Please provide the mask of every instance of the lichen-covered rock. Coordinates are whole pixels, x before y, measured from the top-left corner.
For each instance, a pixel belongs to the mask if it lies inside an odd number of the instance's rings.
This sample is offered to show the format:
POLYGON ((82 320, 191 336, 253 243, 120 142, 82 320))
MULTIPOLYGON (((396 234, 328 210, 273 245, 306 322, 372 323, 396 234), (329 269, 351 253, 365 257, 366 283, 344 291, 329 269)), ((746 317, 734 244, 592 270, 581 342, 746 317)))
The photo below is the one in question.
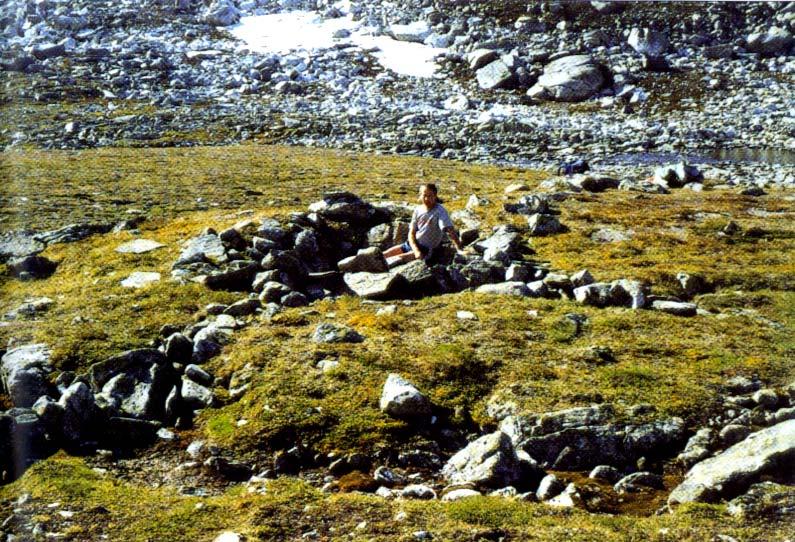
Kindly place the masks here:
POLYGON ((52 369, 50 363, 51 351, 45 344, 40 343, 22 346, 12 349, 5 353, 0 361, 0 378, 15 407, 30 407, 41 396, 48 392, 47 378, 52 369))
POLYGON ((669 505, 690 502, 713 502, 740 494, 764 474, 791 473, 791 466, 795 458, 795 420, 789 420, 757 432, 719 454, 696 464, 686 475, 684 481, 674 489, 668 499, 669 505))
POLYGON ((381 410, 390 416, 401 419, 413 420, 429 416, 431 412, 431 401, 413 385, 399 375, 393 373, 388 375, 383 387, 379 405, 381 410))
POLYGON ((312 336, 313 343, 359 343, 364 341, 365 337, 349 327, 337 324, 327 322, 317 326, 312 336))
POLYGON ((479 487, 485 487, 498 488, 513 484, 521 478, 522 470, 520 462, 509 436, 498 431, 484 436, 472 442, 453 456, 444 467, 442 473, 451 484, 473 484, 479 487))
POLYGON ((376 247, 367 248, 359 250, 356 255, 340 260, 337 265, 340 271, 347 273, 363 272, 376 273, 380 273, 388 271, 387 263, 380 249, 376 247))
POLYGON ((606 82, 604 68, 597 63, 589 55, 573 55, 557 59, 545 66, 544 72, 539 78, 537 83, 527 92, 531 96, 543 99, 547 98, 555 101, 574 102, 584 100, 590 97, 600 90, 606 82))

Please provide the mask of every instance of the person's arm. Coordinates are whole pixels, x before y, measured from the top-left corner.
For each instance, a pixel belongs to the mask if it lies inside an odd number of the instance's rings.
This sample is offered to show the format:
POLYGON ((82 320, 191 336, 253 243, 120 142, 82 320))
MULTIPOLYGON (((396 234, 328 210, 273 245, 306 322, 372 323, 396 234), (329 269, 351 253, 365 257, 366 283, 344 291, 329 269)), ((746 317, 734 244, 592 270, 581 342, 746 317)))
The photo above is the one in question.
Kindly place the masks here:
POLYGON ((458 233, 454 227, 445 228, 445 232, 448 236, 458 251, 463 251, 463 246, 461 243, 458 233))
POLYGON ((409 244, 414 254, 415 258, 420 259, 422 255, 417 243, 416 234, 416 220, 413 216, 410 225, 408 240, 409 244))

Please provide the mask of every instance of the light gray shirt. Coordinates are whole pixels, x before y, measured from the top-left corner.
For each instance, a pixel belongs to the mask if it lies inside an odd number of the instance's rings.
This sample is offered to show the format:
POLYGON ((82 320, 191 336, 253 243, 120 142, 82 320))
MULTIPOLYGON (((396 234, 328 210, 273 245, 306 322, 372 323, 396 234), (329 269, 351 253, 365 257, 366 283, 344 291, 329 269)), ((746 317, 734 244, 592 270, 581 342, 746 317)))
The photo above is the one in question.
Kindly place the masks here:
POLYGON ((436 248, 442 241, 444 229, 454 227, 452 222, 446 210, 441 204, 437 203, 432 209, 427 210, 424 205, 419 205, 414 211, 411 221, 410 228, 415 228, 417 242, 425 247, 432 249, 436 248))

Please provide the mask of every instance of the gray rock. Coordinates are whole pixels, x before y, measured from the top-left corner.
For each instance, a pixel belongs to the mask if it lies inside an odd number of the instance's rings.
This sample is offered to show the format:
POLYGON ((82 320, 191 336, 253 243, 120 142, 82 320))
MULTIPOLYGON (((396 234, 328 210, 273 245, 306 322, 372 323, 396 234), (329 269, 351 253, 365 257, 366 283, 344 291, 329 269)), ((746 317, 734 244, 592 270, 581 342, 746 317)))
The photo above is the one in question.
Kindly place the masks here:
POLYGON ((682 272, 676 274, 677 280, 681 286, 682 292, 685 296, 690 297, 706 292, 708 288, 707 283, 703 276, 696 274, 690 274, 682 272))
POLYGON ((279 302, 285 296, 292 292, 292 289, 288 286, 279 282, 273 281, 267 281, 262 287, 259 299, 263 302, 267 303, 274 302, 279 302))
POLYGON ((400 497, 405 499, 428 500, 432 500, 436 498, 436 493, 429 486, 422 484, 412 484, 407 486, 400 491, 400 497))
POLYGON ((142 254, 167 246, 163 244, 152 240, 144 239, 136 239, 118 246, 115 250, 117 252, 127 254, 142 254))
POLYGON ((731 515, 747 521, 772 518, 791 522, 795 517, 795 488, 770 482, 764 482, 752 485, 745 494, 731 500, 727 506, 727 512, 731 515))
POLYGON ((398 291, 405 285, 405 281, 401 275, 389 273, 377 273, 360 272, 356 273, 346 273, 343 278, 346 285, 358 296, 368 299, 389 299, 395 296, 398 291))
POLYGON ((539 501, 547 501, 557 496, 563 492, 567 486, 566 482, 559 478, 553 474, 547 474, 541 481, 536 491, 536 496, 539 501))
POLYGON ((190 364, 185 367, 185 376, 194 382, 203 386, 208 387, 212 386, 214 379, 209 373, 200 367, 194 364, 190 364))
POLYGON ((394 24, 390 26, 390 32, 396 40, 409 42, 422 43, 431 35, 432 30, 427 21, 416 21, 408 24, 394 24))
POLYGON ((225 314, 235 317, 245 317, 256 313, 256 311, 260 309, 262 305, 261 301, 257 299, 243 299, 227 307, 224 311, 225 314))
POLYGON ((161 274, 157 272, 132 272, 127 278, 123 279, 120 283, 121 286, 127 288, 133 288, 138 289, 160 281, 161 279, 161 274))
POLYGON ((604 307, 609 305, 612 300, 610 284, 606 283, 592 283, 586 285, 574 288, 573 293, 575 300, 579 303, 599 307, 604 307))
POLYGON ((367 248, 359 250, 357 254, 339 261, 337 265, 340 271, 346 273, 364 272, 375 273, 388 272, 388 267, 386 261, 380 249, 376 247, 367 248))
POLYGON ((769 410, 774 409, 778 404, 780 399, 776 391, 768 388, 764 388, 757 391, 753 394, 752 399, 756 404, 769 410))
POLYGON ((441 500, 445 502, 452 502, 460 500, 471 497, 480 496, 482 495, 482 493, 473 489, 463 488, 454 489, 443 494, 441 500))
POLYGON ((32 255, 10 260, 7 264, 8 271, 15 277, 22 279, 43 279, 48 277, 54 273, 57 267, 57 263, 52 261, 47 258, 42 256, 32 255))
POLYGON ((380 484, 390 487, 397 484, 404 484, 407 478, 384 466, 381 466, 376 468, 373 474, 374 480, 380 484))
POLYGON ((385 381, 379 403, 380 410, 391 416, 400 419, 414 420, 428 417, 431 412, 431 404, 429 399, 424 395, 412 384, 399 375, 390 373, 385 381))
POLYGON ((317 326, 312 336, 313 342, 320 343, 358 343, 363 342, 365 338, 360 334, 354 330, 346 326, 332 323, 323 323, 317 326))
POLYGON ((687 473, 683 482, 673 490, 668 500, 669 504, 676 504, 690 502, 715 502, 721 499, 734 497, 744 491, 764 474, 791 472, 790 466, 795 459, 795 420, 790 420, 754 433, 744 440, 715 456, 697 464, 687 473))
POLYGON ((602 67, 587 55, 574 55, 560 58, 550 63, 544 68, 544 72, 539 78, 537 83, 527 92, 531 97, 546 98, 557 101, 574 102, 580 101, 588 98, 600 90, 606 82, 602 67))
POLYGON ((226 249, 218 236, 214 234, 204 234, 190 239, 181 253, 173 267, 177 268, 194 263, 201 263, 206 262, 216 264, 221 264, 227 261, 226 249))
POLYGON ((491 90, 510 86, 514 79, 514 75, 512 71, 503 61, 498 59, 477 70, 476 77, 480 88, 486 90, 491 90))
POLYGON ((476 71, 499 58, 498 52, 488 49, 479 49, 472 51, 465 56, 470 69, 476 71))
POLYGON ((480 286, 476 289, 476 292, 490 294, 507 295, 522 296, 526 297, 532 294, 525 283, 517 281, 510 281, 501 283, 487 284, 480 286))
POLYGON ((557 507, 566 508, 570 508, 582 505, 582 497, 577 487, 574 483, 569 483, 561 494, 545 502, 547 505, 557 507))
POLYGON ((212 390, 187 378, 183 378, 181 387, 180 394, 185 405, 194 410, 210 407, 214 404, 214 398, 212 390))
POLYGON ((67 442, 74 445, 78 445, 88 440, 95 438, 101 426, 101 416, 90 389, 84 382, 76 382, 65 390, 58 402, 63 408, 62 433, 67 442))
POLYGON ((280 299, 280 303, 285 307, 299 307, 306 306, 309 302, 308 297, 300 292, 293 291, 287 294, 280 299))
POLYGON ((651 307, 652 309, 677 316, 689 317, 697 315, 697 305, 693 303, 659 300, 653 300, 651 307))
POLYGON ((248 260, 238 260, 230 263, 224 270, 212 273, 203 277, 201 281, 204 285, 213 290, 240 291, 250 291, 255 277, 259 269, 259 265, 255 262, 248 260))
POLYGON ((654 175, 654 182, 667 188, 680 188, 690 183, 699 182, 703 181, 703 174, 694 166, 688 165, 685 161, 681 161, 674 165, 663 166, 656 169, 654 175))
POLYGON ((715 431, 710 428, 701 428, 687 442, 683 451, 677 456, 677 460, 687 467, 689 467, 710 456, 716 440, 715 431))
POLYGON ((170 365, 166 363, 152 363, 148 365, 141 364, 129 366, 123 371, 115 375, 104 384, 97 398, 104 398, 120 416, 146 420, 162 420, 166 399, 176 380, 176 375, 170 365))
POLYGON ((745 439, 751 433, 751 429, 745 425, 729 424, 722 428, 719 433, 719 437, 724 446, 728 447, 737 443, 745 439))
POLYGON ((15 407, 31 407, 39 397, 48 393, 47 379, 53 368, 50 364, 51 352, 46 344, 39 343, 17 347, 6 352, 0 360, 0 378, 15 407))
POLYGON ((664 489, 663 479, 660 475, 648 472, 636 472, 624 477, 614 485, 614 489, 618 494, 639 492, 644 488, 664 489))
POLYGON ((785 54, 795 42, 795 36, 786 29, 778 27, 772 27, 765 32, 761 32, 750 34, 746 40, 746 49, 751 52, 758 53, 765 55, 774 55, 785 54))
POLYGON ((184 335, 180 333, 174 333, 166 339, 164 346, 164 352, 168 361, 174 363, 185 363, 190 360, 192 355, 194 346, 192 341, 184 335))
POLYGON ((575 288, 585 286, 594 283, 595 279, 587 269, 582 270, 577 272, 570 277, 571 284, 575 288))
POLYGON ((537 213, 528 217, 528 221, 529 235, 534 236, 542 236, 551 235, 565 231, 565 229, 558 220, 555 215, 537 213))
POLYGON ((415 260, 395 268, 390 272, 395 275, 399 275, 403 281, 404 294, 408 297, 423 297, 440 293, 443 289, 437 277, 427 263, 423 260, 415 260))
POLYGON ((592 479, 599 480, 614 484, 621 478, 621 473, 615 467, 608 465, 600 465, 593 468, 589 474, 588 477, 592 479))
POLYGON ((46 244, 38 240, 33 232, 17 231, 19 232, 11 232, 0 234, 0 262, 4 262, 8 260, 36 254, 44 250, 46 244))
POLYGON ((323 218, 332 222, 341 222, 362 225, 366 225, 382 221, 383 213, 354 194, 347 192, 331 192, 324 195, 322 200, 314 203, 309 206, 310 212, 316 213, 323 218))
POLYGON ((135 372, 140 371, 149 371, 150 367, 154 365, 166 365, 167 361, 165 355, 159 351, 154 349, 139 349, 127 351, 112 357, 104 361, 95 363, 89 367, 89 375, 92 387, 97 390, 101 390, 109 380, 118 374, 135 372))
POLYGON ((484 436, 472 442, 453 456, 445 465, 442 471, 443 476, 452 484, 472 484, 478 487, 485 487, 498 488, 510 485, 520 480, 522 472, 521 466, 509 436, 499 431, 484 436))
POLYGON ((603 192, 609 189, 616 189, 620 186, 620 181, 611 177, 594 175, 578 174, 580 175, 575 175, 568 179, 568 182, 572 185, 582 190, 594 193, 598 193, 603 192))
POLYGON ((212 4, 206 9, 203 15, 204 21, 208 24, 216 26, 229 26, 237 23, 240 18, 240 12, 232 0, 213 0, 212 4))
POLYGON ((665 33, 645 28, 646 29, 633 28, 628 38, 628 43, 636 52, 647 57, 658 58, 664 55, 670 47, 669 39, 665 33))

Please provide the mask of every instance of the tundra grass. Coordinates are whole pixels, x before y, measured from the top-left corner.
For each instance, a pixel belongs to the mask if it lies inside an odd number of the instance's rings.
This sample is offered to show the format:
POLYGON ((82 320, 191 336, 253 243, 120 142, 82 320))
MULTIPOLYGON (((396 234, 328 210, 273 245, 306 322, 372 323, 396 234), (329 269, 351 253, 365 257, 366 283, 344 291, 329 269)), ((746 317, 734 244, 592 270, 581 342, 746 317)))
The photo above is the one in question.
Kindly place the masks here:
POLYGON ((88 468, 80 459, 58 455, 35 465, 17 482, 0 489, 0 499, 22 498, 8 527, 38 524, 43 531, 59 532, 64 540, 127 540, 131 542, 158 540, 212 541, 223 531, 234 531, 253 541, 318 539, 323 540, 346 540, 405 541, 414 540, 416 531, 429 531, 434 540, 453 541, 467 540, 626 541, 709 540, 719 536, 745 540, 784 541, 791 533, 786 524, 774 520, 764 523, 744 523, 728 515, 722 506, 692 505, 679 508, 676 513, 645 517, 600 515, 499 498, 480 497, 454 502, 387 501, 376 497, 358 494, 325 494, 298 479, 283 478, 268 483, 263 494, 253 494, 236 487, 219 496, 202 498, 182 496, 169 488, 152 488, 119 482, 104 474, 88 468), (60 514, 61 510, 72 514, 66 519, 60 514))
MULTIPOLYGON (((588 267, 598 280, 629 278, 651 281, 655 292, 678 293, 675 275, 680 271, 704 275, 712 289, 694 300, 709 313, 690 318, 619 308, 596 309, 567 301, 490 296, 471 292, 427 298, 407 304, 397 302, 393 314, 377 314, 378 306, 349 296, 286 311, 270 319, 255 317, 207 368, 225 382, 247 370, 251 387, 237 402, 219 388, 220 407, 203 411, 196 432, 241 458, 254 458, 301 443, 319 452, 372 452, 433 437, 433 428, 420 432, 379 412, 380 387, 390 371, 405 375, 431 397, 445 423, 468 431, 476 426, 491 427, 490 407, 525 414, 608 401, 620 406, 651 404, 651 417, 679 415, 693 428, 721 409, 716 398, 722 382, 733 375, 758 376, 773 387, 795 379, 795 312, 792 192, 776 192, 756 199, 721 190, 696 193, 679 189, 668 195, 645 196, 619 191, 573 197, 556 205, 568 233, 529 240, 533 259, 568 273, 588 267), (350 325, 367 338, 357 345, 318 345, 309 340, 317 324, 328 321, 350 325), (592 234, 603 227, 629 232, 629 240, 611 243, 592 241, 592 234), (325 373, 316 368, 321 359, 337 359, 339 367, 325 373), (567 316, 572 312, 588 318, 579 330, 567 316), (726 236, 721 231, 731 220, 739 226, 738 233, 726 236), (458 320, 457 310, 473 311, 475 321, 458 320)), ((303 209, 331 187, 350 190, 371 201, 413 201, 418 181, 437 180, 450 211, 461 210, 472 192, 489 201, 475 210, 487 228, 508 221, 522 227, 522 218, 504 213, 501 206, 524 192, 505 196, 504 187, 522 181, 532 192, 546 173, 412 158, 380 157, 320 150, 249 145, 223 148, 5 152, 1 168, 6 179, 2 229, 59 227, 70 222, 119 220, 143 210, 140 236, 167 246, 144 255, 119 254, 113 249, 136 236, 130 232, 94 236, 78 243, 51 246, 42 254, 60 263, 56 273, 44 281, 20 282, 4 274, 0 280, 0 312, 6 313, 32 297, 50 296, 54 306, 36 318, 5 321, 0 330, 2 343, 45 342, 53 348, 56 367, 80 372, 120 350, 148 346, 164 324, 184 325, 203 318, 207 303, 235 301, 242 296, 169 280, 170 267, 184 242, 209 225, 219 230, 246 218, 279 217, 303 209), (158 271, 164 279, 139 291, 121 288, 120 281, 134 271, 158 271)), ((315 528, 327 538, 395 540, 427 527, 443 540, 490 538, 499 528, 517 539, 702 540, 706 533, 766 540, 755 527, 736 524, 718 508, 690 508, 671 516, 632 521, 487 499, 450 504, 387 503, 364 496, 325 496, 303 486, 299 491, 312 501, 290 508, 290 481, 261 498, 236 491, 206 501, 177 496, 165 489, 151 491, 88 473, 80 460, 58 457, 34 466, 19 482, 2 490, 3 498, 27 492, 111 511, 110 539, 144 540, 151 529, 175 539, 211 539, 226 526, 235 526, 256 539, 291 539, 315 528), (123 504, 133 496, 164 503, 145 518, 123 504), (72 477, 84 479, 85 492, 67 492, 72 477), (201 513, 209 516, 206 532, 193 531, 201 513), (399 509, 408 513, 407 523, 391 520, 399 509)), ((94 532, 74 534, 74 539, 94 539, 94 532)))

